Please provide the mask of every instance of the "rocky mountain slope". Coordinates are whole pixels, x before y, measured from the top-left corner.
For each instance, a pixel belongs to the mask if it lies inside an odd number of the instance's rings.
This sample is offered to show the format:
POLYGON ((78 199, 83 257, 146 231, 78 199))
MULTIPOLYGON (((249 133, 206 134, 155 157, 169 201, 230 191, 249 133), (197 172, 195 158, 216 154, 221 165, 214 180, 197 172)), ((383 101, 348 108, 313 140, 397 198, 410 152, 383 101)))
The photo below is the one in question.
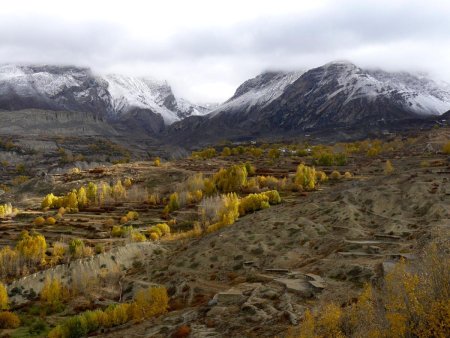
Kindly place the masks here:
POLYGON ((0 65, 0 111, 10 112, 16 130, 21 130, 28 122, 21 123, 21 116, 30 116, 25 112, 33 110, 36 125, 52 129, 54 125, 58 132, 87 130, 104 135, 114 132, 130 137, 139 138, 150 136, 167 143, 186 146, 223 140, 265 137, 290 137, 318 131, 329 134, 329 130, 343 129, 366 136, 368 131, 383 130, 393 127, 397 130, 412 124, 417 125, 434 119, 450 109, 450 85, 437 83, 425 76, 406 73, 391 73, 380 70, 364 69, 348 62, 334 62, 303 72, 265 72, 239 86, 231 98, 217 107, 195 105, 186 100, 176 97, 167 82, 121 75, 97 75, 87 68, 67 66, 0 65), (89 114, 86 124, 72 113, 89 114), (67 112, 72 114, 51 114, 47 112, 67 112), (71 123, 76 124, 78 128, 67 128, 71 123), (48 124, 50 114, 53 122, 48 124))
POLYGON ((101 118, 113 125, 128 127, 136 127, 146 133, 159 133, 169 124, 191 115, 201 115, 208 112, 208 108, 192 104, 186 100, 175 97, 170 86, 165 82, 158 81, 145 78, 136 78, 119 75, 109 75, 103 76, 92 73, 91 69, 69 66, 2 65, 0 69, 0 110, 13 111, 28 109, 38 109, 44 111, 60 111, 89 113, 93 116, 101 118))
POLYGON ((398 125, 408 120, 427 119, 442 114, 450 108, 450 86, 437 83, 427 77, 404 73, 390 73, 380 70, 366 70, 347 62, 333 62, 303 73, 265 73, 247 81, 239 87, 232 98, 203 118, 195 117, 188 118, 171 126, 169 133, 177 138, 194 142, 199 140, 265 136, 276 134, 287 136, 318 130, 333 128, 347 128, 370 129, 378 126, 382 128, 391 125, 398 125))

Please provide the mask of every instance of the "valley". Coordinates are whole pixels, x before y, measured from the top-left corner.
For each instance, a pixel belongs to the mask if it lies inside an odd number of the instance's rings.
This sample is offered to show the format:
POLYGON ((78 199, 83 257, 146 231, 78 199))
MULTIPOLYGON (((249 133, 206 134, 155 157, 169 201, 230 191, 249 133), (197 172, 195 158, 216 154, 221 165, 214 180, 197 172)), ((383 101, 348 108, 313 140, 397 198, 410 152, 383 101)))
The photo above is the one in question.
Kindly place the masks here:
MULTIPOLYGON (((22 324, 16 329, 3 330, 2 334, 13 337, 34 336, 65 337, 65 331, 81 337, 88 333, 109 337, 247 337, 302 336, 310 310, 317 315, 317 335, 336 329, 319 315, 334 304, 346 312, 369 284, 384 298, 383 280, 400 265, 426 261, 430 243, 436 246, 441 268, 449 269, 448 245, 450 217, 450 165, 447 151, 450 129, 443 127, 378 140, 323 144, 306 142, 224 144, 200 150, 173 160, 149 158, 145 161, 130 159, 117 164, 93 163, 85 168, 76 166, 89 158, 59 164, 40 177, 38 168, 29 168, 27 181, 8 184, 17 177, 17 166, 6 167, 2 174, 6 185, 1 196, 2 203, 11 203, 13 209, 1 219, 1 246, 15 249, 25 264, 18 268, 11 253, 1 250, 2 278, 7 284, 11 312, 19 315, 22 324), (41 259, 28 261, 18 242, 41 235, 45 238, 46 246, 41 259), (65 290, 51 303, 41 295, 52 280, 65 290), (146 290, 154 296, 137 298, 140 290, 146 290), (162 286, 167 294, 154 298, 162 286)), ((2 155, 37 156, 20 150, 18 138, 3 145, 2 155)), ((62 154, 56 149, 51 152, 43 146, 48 162, 39 164, 44 168, 60 161, 62 154)), ((119 151, 118 160, 126 156, 110 143, 98 146, 91 156, 96 156, 101 150, 119 151)), ((83 146, 81 140, 66 138, 58 144, 83 146)), ((359 336, 360 326, 352 324, 347 336, 359 336)), ((376 330, 393 330, 389 321, 376 330)))

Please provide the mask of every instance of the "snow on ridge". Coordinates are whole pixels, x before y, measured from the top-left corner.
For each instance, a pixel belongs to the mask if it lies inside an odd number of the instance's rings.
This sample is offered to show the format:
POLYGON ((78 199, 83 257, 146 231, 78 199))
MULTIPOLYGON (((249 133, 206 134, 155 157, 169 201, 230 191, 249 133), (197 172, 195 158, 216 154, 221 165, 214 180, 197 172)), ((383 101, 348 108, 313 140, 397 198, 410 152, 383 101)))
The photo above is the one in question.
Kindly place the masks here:
POLYGON ((339 74, 337 79, 340 88, 333 93, 329 94, 327 98, 330 99, 341 92, 345 92, 347 96, 344 105, 355 99, 366 98, 373 100, 380 96, 392 97, 397 100, 401 98, 403 102, 399 102, 406 108, 416 113, 426 115, 439 115, 444 113, 450 109, 450 87, 443 86, 424 76, 419 76, 408 73, 390 73, 380 70, 364 70, 346 63, 341 63, 344 69, 339 74))
POLYGON ((294 72, 284 73, 281 78, 277 77, 272 78, 269 82, 265 83, 261 86, 256 88, 250 88, 249 90, 242 94, 225 102, 214 110, 208 115, 210 119, 224 111, 232 110, 240 108, 244 109, 244 113, 248 112, 253 106, 265 106, 283 94, 286 87, 296 81, 304 72, 300 71, 294 72))

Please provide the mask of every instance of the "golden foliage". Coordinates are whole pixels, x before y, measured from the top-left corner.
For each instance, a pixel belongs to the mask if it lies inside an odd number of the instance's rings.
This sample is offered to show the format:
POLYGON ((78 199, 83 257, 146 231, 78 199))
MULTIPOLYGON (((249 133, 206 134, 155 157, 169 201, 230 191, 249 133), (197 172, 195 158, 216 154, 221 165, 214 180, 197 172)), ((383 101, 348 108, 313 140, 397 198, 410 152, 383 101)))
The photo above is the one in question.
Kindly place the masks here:
POLYGON ((53 311, 60 307, 65 300, 68 296, 68 290, 62 284, 60 279, 55 278, 47 278, 44 283, 43 287, 40 294, 40 299, 41 303, 53 311))
POLYGON ((4 311, 0 312, 0 329, 14 329, 19 327, 20 325, 20 318, 15 314, 11 312, 7 311, 4 311))
POLYGON ((442 151, 446 154, 450 154, 450 141, 449 141, 443 146, 442 151))
POLYGON ((314 167, 310 167, 305 165, 303 163, 299 165, 298 165, 295 177, 295 184, 302 189, 309 191, 314 190, 316 186, 316 172, 314 167))
POLYGON ((215 157, 217 154, 215 149, 213 148, 208 148, 201 150, 192 152, 191 157, 194 159, 209 159, 215 157))
POLYGON ((169 298, 165 287, 149 287, 151 288, 139 290, 136 294, 133 303, 123 303, 110 305, 104 310, 86 311, 78 315, 68 318, 62 323, 51 330, 48 335, 49 338, 65 338, 82 337, 101 328, 109 328, 121 325, 131 321, 140 321, 163 314, 167 312, 169 298))
POLYGON ((342 178, 342 176, 339 171, 334 170, 330 175, 329 178, 332 180, 338 180, 342 178))
POLYGON ((253 212, 262 209, 268 208, 270 207, 269 202, 269 197, 267 196, 262 193, 260 194, 250 194, 240 200, 239 207, 239 214, 242 216, 250 212, 253 212))
POLYGON ((47 248, 47 244, 44 236, 36 232, 35 232, 30 235, 27 231, 23 231, 20 236, 20 239, 16 245, 16 249, 21 256, 27 260, 31 262, 42 264, 45 262, 45 253, 47 248))
POLYGON ((384 282, 379 289, 374 289, 370 285, 366 285, 354 304, 342 308, 332 304, 327 304, 313 318, 308 311, 300 327, 298 337, 349 337, 392 338, 419 337, 423 338, 442 337, 447 337, 450 330, 450 258, 449 243, 447 239, 436 240, 425 248, 422 256, 419 260, 408 262, 402 260, 384 277, 384 282))
POLYGON ((233 192, 237 192, 241 190, 245 185, 247 181, 248 172, 247 171, 246 166, 241 164, 242 165, 234 165, 226 169, 221 169, 214 175, 213 180, 219 191, 226 193, 233 192))
POLYGON ((41 226, 45 224, 46 222, 45 218, 41 216, 37 217, 36 217, 33 222, 35 226, 41 226))
POLYGON ((13 215, 14 214, 14 210, 11 204, 9 203, 1 205, 0 206, 0 218, 4 218, 4 217, 13 215))
POLYGON ((9 299, 8 295, 7 290, 4 284, 0 282, 0 310, 7 310, 9 307, 9 299))
POLYGON ((385 162, 384 169, 384 173, 385 175, 389 175, 393 173, 394 172, 394 168, 390 160, 388 160, 385 162))

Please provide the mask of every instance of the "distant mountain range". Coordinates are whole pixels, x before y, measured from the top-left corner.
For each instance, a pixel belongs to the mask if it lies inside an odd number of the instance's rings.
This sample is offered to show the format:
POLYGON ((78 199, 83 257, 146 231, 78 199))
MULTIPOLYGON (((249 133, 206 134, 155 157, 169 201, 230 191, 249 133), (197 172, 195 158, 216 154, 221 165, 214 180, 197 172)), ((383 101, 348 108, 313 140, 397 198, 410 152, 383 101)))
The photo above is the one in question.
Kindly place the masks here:
MULTIPOLYGON (((166 82, 120 75, 97 76, 87 68, 55 66, 9 65, 0 66, 0 110, 21 113, 32 109, 36 114, 54 112, 70 112, 66 120, 77 113, 91 114, 93 119, 101 120, 91 130, 101 134, 102 128, 123 135, 150 135, 168 143, 188 144, 245 138, 269 137, 273 135, 297 136, 307 132, 337 128, 348 128, 366 130, 393 125, 400 126, 410 120, 425 120, 439 116, 450 110, 450 85, 443 83, 438 83, 425 76, 408 73, 391 73, 381 70, 363 69, 349 62, 332 62, 320 67, 301 72, 266 72, 244 82, 230 99, 213 109, 191 103, 174 95, 170 86, 166 82)), ((13 122, 20 125, 20 119, 18 114, 13 122)))
POLYGON ((138 78, 120 75, 110 75, 102 76, 94 74, 90 69, 70 66, 60 66, 46 65, 42 66, 26 65, 8 65, 0 66, 0 109, 11 111, 21 111, 25 109, 38 109, 48 111, 78 112, 89 113, 116 126, 120 129, 137 128, 141 131, 157 134, 164 130, 165 126, 191 115, 201 115, 209 112, 208 108, 193 104, 183 98, 176 98, 167 82, 144 78, 138 78))

